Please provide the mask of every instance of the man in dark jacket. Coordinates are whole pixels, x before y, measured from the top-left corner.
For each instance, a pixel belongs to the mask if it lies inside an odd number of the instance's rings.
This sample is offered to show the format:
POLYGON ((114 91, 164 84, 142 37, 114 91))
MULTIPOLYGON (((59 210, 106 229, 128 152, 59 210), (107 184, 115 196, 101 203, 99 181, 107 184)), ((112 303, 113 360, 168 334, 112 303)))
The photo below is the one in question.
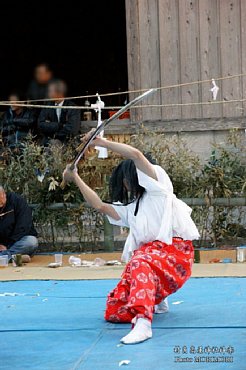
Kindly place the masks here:
POLYGON ((32 100, 45 99, 47 98, 48 88, 48 84, 52 81, 53 77, 53 73, 47 63, 40 63, 35 67, 34 74, 34 78, 31 82, 28 88, 27 94, 28 100, 32 100))
POLYGON ((70 100, 65 100, 66 92, 67 88, 65 83, 61 80, 55 80, 50 83, 48 90, 48 98, 55 100, 47 103, 50 105, 54 105, 54 109, 47 108, 43 108, 41 111, 38 122, 38 127, 39 131, 43 136, 41 143, 45 146, 49 144, 51 140, 55 140, 64 143, 70 138, 75 136, 79 134, 80 124, 80 111, 77 109, 69 109, 69 107, 73 107, 76 105, 70 100), (68 107, 65 109, 62 107, 68 107))
POLYGON ((0 185, 0 255, 8 255, 10 259, 13 254, 33 255, 38 246, 37 233, 34 227, 32 217, 32 212, 24 198, 14 193, 6 193, 0 185))
POLYGON ((3 141, 5 145, 11 147, 15 147, 25 139, 29 133, 35 134, 35 130, 37 123, 37 117, 36 112, 32 109, 30 109, 23 107, 16 106, 14 103, 24 99, 19 93, 14 92, 9 95, 8 100, 14 102, 5 113, 2 118, 0 124, 3 141))

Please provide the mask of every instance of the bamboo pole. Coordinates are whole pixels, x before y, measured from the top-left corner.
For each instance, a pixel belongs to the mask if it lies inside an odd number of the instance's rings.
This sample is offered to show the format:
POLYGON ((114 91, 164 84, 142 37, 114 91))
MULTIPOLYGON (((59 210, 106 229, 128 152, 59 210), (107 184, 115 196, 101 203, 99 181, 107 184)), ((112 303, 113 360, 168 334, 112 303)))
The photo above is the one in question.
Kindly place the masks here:
POLYGON ((106 216, 104 216, 104 250, 107 252, 113 252, 114 250, 114 237, 113 226, 108 220, 106 216))
MULTIPOLYGON (((187 205, 192 206, 222 206, 229 207, 246 206, 246 197, 237 197, 233 198, 208 198, 210 199, 202 198, 182 198, 182 199, 187 205)), ((46 207, 46 209, 50 210, 73 209, 79 208, 82 204, 70 203, 54 203, 46 207)), ((38 208, 40 204, 29 204, 29 206, 33 209, 38 208)), ((89 208, 89 205, 85 203, 82 205, 89 208)))

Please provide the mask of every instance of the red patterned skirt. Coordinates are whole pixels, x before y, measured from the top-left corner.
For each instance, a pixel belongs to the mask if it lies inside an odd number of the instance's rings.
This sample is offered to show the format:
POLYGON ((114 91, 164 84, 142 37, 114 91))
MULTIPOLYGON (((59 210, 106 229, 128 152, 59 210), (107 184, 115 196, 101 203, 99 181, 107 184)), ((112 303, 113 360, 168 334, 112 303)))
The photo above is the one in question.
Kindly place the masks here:
POLYGON ((106 304, 105 319, 111 322, 130 322, 135 317, 140 317, 152 320, 154 309, 154 305, 159 303, 168 296, 180 289, 190 276, 194 255, 194 249, 191 241, 185 241, 179 238, 173 238, 173 243, 168 245, 160 241, 156 241, 145 244, 135 251, 131 259, 127 264, 124 270, 120 281, 114 290, 109 293, 106 304))

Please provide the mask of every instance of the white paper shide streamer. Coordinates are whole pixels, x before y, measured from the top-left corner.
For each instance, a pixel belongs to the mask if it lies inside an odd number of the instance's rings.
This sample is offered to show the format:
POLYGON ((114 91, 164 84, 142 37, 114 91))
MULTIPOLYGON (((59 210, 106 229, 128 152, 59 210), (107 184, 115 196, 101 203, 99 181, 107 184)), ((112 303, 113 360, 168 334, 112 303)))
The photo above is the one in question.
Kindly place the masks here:
POLYGON ((212 81, 212 88, 210 90, 212 93, 212 97, 214 101, 217 99, 217 95, 219 90, 219 88, 216 84, 215 80, 213 78, 212 81))
MULTIPOLYGON (((105 104, 101 99, 98 93, 97 94, 97 100, 96 104, 91 104, 91 106, 98 114, 98 123, 97 127, 98 127, 102 124, 101 113, 102 109, 104 108, 105 104)), ((95 149, 98 150, 98 158, 106 158, 108 157, 108 153, 107 148, 96 146, 95 149)), ((100 136, 101 137, 105 136, 104 135, 104 131, 101 131, 100 136)))

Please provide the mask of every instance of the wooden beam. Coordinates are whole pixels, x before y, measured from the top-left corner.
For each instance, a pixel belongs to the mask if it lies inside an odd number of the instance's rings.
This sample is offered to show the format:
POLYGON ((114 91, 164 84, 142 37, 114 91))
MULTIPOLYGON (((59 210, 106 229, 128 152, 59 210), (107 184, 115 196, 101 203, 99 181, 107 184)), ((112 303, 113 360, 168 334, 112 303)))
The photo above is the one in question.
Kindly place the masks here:
MULTIPOLYGON (((241 56, 240 21, 240 0, 220 0, 220 35, 221 43, 220 47, 221 53, 221 75, 224 76, 237 74, 241 72, 241 56)), ((236 78, 222 81, 222 98, 227 100, 240 99, 242 98, 241 78, 236 78)), ((223 104, 223 117, 233 117, 242 115, 242 104, 241 102, 233 104, 223 104)))
MULTIPOLYGON (((161 86, 167 86, 180 84, 180 53, 178 7, 178 0, 159 0, 159 23, 160 45, 160 64, 161 86)), ((161 97, 162 104, 181 103, 181 92, 180 88, 170 88, 172 89, 162 90, 161 97)), ((178 107, 162 108, 162 119, 176 119, 181 118, 181 106, 176 106, 178 107)))
MULTIPOLYGON (((215 78, 221 76, 220 63, 219 33, 218 10, 218 0, 205 0, 199 1, 199 26, 200 48, 200 60, 201 80, 205 80, 215 78)), ((214 105, 202 106, 202 117, 217 117, 221 116, 222 110, 222 105, 214 105)), ((201 85, 201 100, 205 102, 211 100, 212 100, 211 83, 206 83, 201 85)), ((218 94, 218 100, 221 100, 221 88, 218 94)), ((216 83, 220 88, 220 81, 216 83)))
MULTIPOLYGON (((136 90, 141 89, 141 74, 140 72, 142 67, 141 63, 140 46, 139 23, 139 0, 125 0, 126 14, 127 45, 128 74, 128 90, 136 90)), ((140 108, 138 109, 131 110, 131 118, 133 122, 142 120, 142 111, 140 108)), ((129 95, 129 99, 132 100, 138 95, 133 93, 132 93, 129 95)))
MULTIPOLYGON (((184 132, 195 132, 218 131, 227 131, 238 128, 241 131, 246 129, 246 122, 244 117, 239 117, 235 118, 218 118, 208 119, 210 118, 198 119, 168 120, 152 121, 148 121, 144 122, 145 129, 157 132, 165 132, 169 133, 184 132)), ((106 128, 105 133, 109 135, 119 134, 124 135, 130 134, 134 134, 141 131, 142 126, 142 122, 138 122, 132 123, 128 120, 118 120, 113 122, 110 126, 106 128)), ((95 128, 97 125, 97 121, 84 121, 81 125, 81 129, 82 133, 88 132, 91 128, 95 128)))
MULTIPOLYGON (((160 47, 159 34, 158 11, 158 0, 138 0, 139 4, 139 37, 140 47, 141 67, 140 71, 141 77, 141 88, 146 89, 158 87, 160 86, 160 47)), ((142 115, 144 120, 151 119, 153 116, 156 119, 161 119, 161 108, 144 108, 142 115)), ((160 91, 153 94, 142 103, 145 104, 160 104, 161 101, 160 96, 160 91)))
MULTIPOLYGON (((198 1, 183 0, 179 0, 179 22, 180 54, 180 67, 181 83, 185 83, 200 80, 199 55, 200 55, 199 34, 199 12, 198 1)), ((182 103, 201 102, 201 89, 200 85, 196 84, 181 88, 182 103)), ((182 106, 182 118, 201 118, 201 106, 182 106)))
MULTIPOLYGON (((241 62, 242 74, 246 74, 246 2, 245 0, 241 0, 241 7, 240 12, 241 18, 240 18, 241 38, 241 43, 240 47, 241 51, 241 62)), ((246 77, 242 77, 242 95, 243 99, 246 99, 246 77)), ((246 112, 246 100, 242 105, 242 115, 245 116, 246 112)))

